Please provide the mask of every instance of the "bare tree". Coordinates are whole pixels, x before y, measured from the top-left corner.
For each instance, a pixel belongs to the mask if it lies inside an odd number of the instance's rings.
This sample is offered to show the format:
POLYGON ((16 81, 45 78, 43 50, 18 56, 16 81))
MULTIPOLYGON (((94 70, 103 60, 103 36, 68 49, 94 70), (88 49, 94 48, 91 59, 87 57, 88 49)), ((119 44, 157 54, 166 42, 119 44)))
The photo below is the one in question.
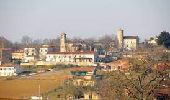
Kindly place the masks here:
POLYGON ((114 41, 115 38, 114 37, 116 36, 112 35, 114 36, 110 35, 106 35, 102 36, 100 39, 99 37, 99 42, 101 42, 106 50, 108 50, 112 45, 112 44, 115 40, 114 41))
POLYGON ((32 38, 26 35, 22 37, 21 43, 25 46, 30 46, 32 43, 32 38))

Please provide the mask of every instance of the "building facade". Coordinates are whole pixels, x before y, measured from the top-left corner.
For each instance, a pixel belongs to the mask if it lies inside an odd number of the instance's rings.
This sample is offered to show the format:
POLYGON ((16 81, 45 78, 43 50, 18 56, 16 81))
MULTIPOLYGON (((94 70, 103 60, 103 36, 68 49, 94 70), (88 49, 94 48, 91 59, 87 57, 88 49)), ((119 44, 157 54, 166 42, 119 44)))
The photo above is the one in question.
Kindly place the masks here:
POLYGON ((12 60, 20 60, 24 59, 24 51, 22 50, 18 50, 13 52, 12 53, 12 60))
POLYGON ((83 51, 87 51, 91 48, 89 47, 82 41, 78 43, 71 42, 67 42, 66 34, 65 33, 61 33, 60 42, 60 52, 72 52, 83 51))
POLYGON ((138 36, 124 36, 123 39, 124 41, 123 42, 124 46, 123 46, 125 50, 135 50, 139 47, 138 46, 139 41, 138 36))
POLYGON ((0 76, 12 76, 17 75, 17 74, 22 72, 22 70, 18 65, 10 64, 4 64, 0 65, 0 76))
POLYGON ((66 34, 65 33, 61 33, 60 44, 60 52, 66 52, 67 51, 66 46, 66 34))
POLYGON ((66 64, 81 65, 94 65, 95 61, 95 56, 96 58, 95 52, 90 52, 91 51, 87 52, 56 52, 48 53, 46 57, 46 61, 49 62, 55 62, 59 64, 59 63, 62 64, 66 64))
POLYGON ((35 48, 24 48, 24 57, 23 62, 28 62, 35 61, 36 55, 37 57, 37 52, 35 48))
POLYGON ((47 53, 50 52, 54 52, 55 47, 53 46, 46 45, 42 45, 42 46, 39 50, 39 56, 40 60, 45 60, 46 58, 47 53))
POLYGON ((124 33, 122 32, 125 32, 121 29, 120 28, 117 32, 117 46, 119 49, 128 50, 136 50, 137 49, 139 44, 139 40, 138 36, 124 36, 124 33))
POLYGON ((117 45, 119 49, 123 48, 123 38, 124 34, 123 36, 123 30, 121 29, 120 28, 117 32, 117 45))

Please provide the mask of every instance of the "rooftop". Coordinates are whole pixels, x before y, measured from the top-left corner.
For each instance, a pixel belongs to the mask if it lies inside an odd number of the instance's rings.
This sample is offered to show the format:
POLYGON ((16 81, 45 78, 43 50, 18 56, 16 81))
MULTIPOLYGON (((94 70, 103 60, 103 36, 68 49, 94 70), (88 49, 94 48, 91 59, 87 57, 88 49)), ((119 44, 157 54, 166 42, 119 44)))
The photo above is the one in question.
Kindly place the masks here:
POLYGON ((50 52, 47 54, 94 54, 96 52, 92 51, 87 51, 83 52, 50 52))
POLYGON ((24 50, 17 50, 13 52, 11 53, 24 53, 24 50))
POLYGON ((0 65, 0 67, 16 67, 16 65, 11 63, 8 63, 0 65))
POLYGON ((94 71, 96 67, 75 67, 77 68, 73 68, 69 71, 77 71, 77 72, 81 71, 85 71, 90 72, 94 71))
POLYGON ((125 36, 122 38, 127 39, 138 39, 138 36, 125 36))

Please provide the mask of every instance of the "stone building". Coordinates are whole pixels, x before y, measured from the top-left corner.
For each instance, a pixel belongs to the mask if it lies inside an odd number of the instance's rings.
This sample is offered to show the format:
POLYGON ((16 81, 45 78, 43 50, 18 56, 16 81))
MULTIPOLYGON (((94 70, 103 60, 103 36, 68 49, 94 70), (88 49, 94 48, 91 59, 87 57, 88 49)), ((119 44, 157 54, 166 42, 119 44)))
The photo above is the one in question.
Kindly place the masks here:
POLYGON ((124 31, 121 29, 120 28, 117 32, 117 45, 119 49, 128 50, 136 50, 138 48, 139 40, 138 36, 124 36, 124 31))
POLYGON ((136 50, 138 47, 139 41, 138 36, 124 36, 123 39, 123 48, 126 50, 136 50))
POLYGON ((122 28, 121 30, 120 28, 117 32, 117 44, 118 48, 123 48, 123 36, 124 36, 122 28))
POLYGON ((17 50, 13 52, 12 53, 12 59, 14 62, 17 61, 22 61, 24 58, 24 50, 17 50))
POLYGON ((42 47, 40 47, 39 52, 39 59, 44 61, 46 58, 47 53, 50 52, 54 52, 55 50, 55 46, 49 45, 42 45, 42 47))
POLYGON ((46 56, 46 61, 49 62, 55 62, 57 64, 65 64, 80 65, 95 65, 95 61, 96 57, 95 52, 90 52, 91 51, 87 52, 49 52, 46 56))
POLYGON ((4 64, 0 65, 0 76, 11 76, 16 75, 22 72, 22 70, 20 66, 18 65, 13 64, 9 63, 4 64))
POLYGON ((24 57, 23 62, 26 62, 35 61, 36 55, 37 57, 37 52, 35 48, 29 47, 31 48, 24 48, 24 57))
POLYGON ((70 52, 83 51, 88 50, 88 47, 85 43, 81 42, 77 43, 69 42, 67 40, 66 34, 65 33, 61 33, 60 42, 60 52, 70 52))
POLYGON ((66 46, 67 45, 66 38, 66 34, 65 33, 61 33, 60 44, 60 52, 66 52, 67 51, 66 46))

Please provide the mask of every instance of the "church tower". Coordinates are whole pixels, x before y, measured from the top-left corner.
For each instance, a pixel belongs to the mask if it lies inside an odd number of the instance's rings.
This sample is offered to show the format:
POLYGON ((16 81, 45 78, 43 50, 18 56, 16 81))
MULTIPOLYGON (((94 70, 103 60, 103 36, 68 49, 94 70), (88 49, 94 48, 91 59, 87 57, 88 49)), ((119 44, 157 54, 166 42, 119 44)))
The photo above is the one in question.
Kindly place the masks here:
POLYGON ((123 30, 121 29, 120 28, 117 32, 117 45, 119 49, 122 49, 123 47, 123 30))
POLYGON ((61 33, 60 42, 60 52, 66 52, 67 51, 66 48, 66 34, 65 33, 61 33))

